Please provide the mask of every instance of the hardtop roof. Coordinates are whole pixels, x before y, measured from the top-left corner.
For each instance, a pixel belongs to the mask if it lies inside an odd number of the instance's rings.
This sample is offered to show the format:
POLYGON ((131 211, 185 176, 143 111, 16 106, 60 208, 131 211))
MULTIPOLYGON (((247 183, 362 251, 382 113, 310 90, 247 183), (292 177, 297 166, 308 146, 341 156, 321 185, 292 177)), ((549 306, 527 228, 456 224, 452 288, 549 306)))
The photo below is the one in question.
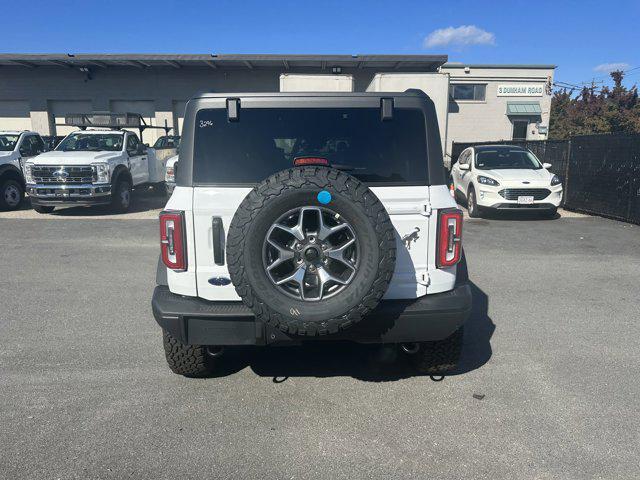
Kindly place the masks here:
POLYGON ((361 97, 370 98, 383 97, 387 98, 392 97, 429 97, 426 93, 417 89, 410 89, 403 92, 204 92, 194 95, 192 99, 203 98, 226 98, 259 97, 342 97, 346 98, 353 97, 361 97))

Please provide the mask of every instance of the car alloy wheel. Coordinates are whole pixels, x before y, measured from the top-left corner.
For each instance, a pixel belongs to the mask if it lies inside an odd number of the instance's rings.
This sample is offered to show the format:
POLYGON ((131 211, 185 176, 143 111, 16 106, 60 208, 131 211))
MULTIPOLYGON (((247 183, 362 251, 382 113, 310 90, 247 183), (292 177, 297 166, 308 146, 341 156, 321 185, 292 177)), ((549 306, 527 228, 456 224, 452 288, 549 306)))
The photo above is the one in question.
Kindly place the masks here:
POLYGON ((276 220, 268 231, 263 246, 263 263, 269 279, 280 291, 289 296, 304 301, 317 301, 331 297, 346 289, 358 270, 359 250, 358 240, 351 225, 338 214, 329 208, 313 206, 305 206, 290 210, 276 220))

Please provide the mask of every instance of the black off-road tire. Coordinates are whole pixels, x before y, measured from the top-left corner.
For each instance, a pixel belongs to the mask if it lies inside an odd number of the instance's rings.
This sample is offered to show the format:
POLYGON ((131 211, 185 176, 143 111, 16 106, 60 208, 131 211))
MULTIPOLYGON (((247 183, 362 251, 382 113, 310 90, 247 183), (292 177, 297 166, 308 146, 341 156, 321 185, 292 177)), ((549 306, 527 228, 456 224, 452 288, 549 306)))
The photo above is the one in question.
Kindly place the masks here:
POLYGON ((411 356, 412 361, 416 369, 419 373, 433 375, 440 375, 448 373, 456 368, 462 351, 463 343, 463 327, 461 327, 449 337, 441 341, 425 342, 420 343, 419 351, 411 356))
POLYGON ((386 291, 395 267, 396 245, 395 230, 383 205, 371 190, 354 177, 338 170, 325 167, 294 167, 273 175, 262 182, 247 195, 239 207, 229 227, 226 250, 229 272, 237 293, 254 313, 257 319, 292 335, 314 336, 335 333, 356 324, 377 305, 386 291), (362 252, 360 267, 349 285, 335 296, 315 302, 307 302, 289 297, 276 288, 267 277, 262 259, 263 242, 268 229, 281 215, 292 209, 312 205, 325 206, 339 213, 356 231, 362 252), (318 205, 317 193, 323 190, 329 191, 333 197, 329 205, 318 205))
POLYGON ((33 208, 37 213, 44 214, 48 214, 54 211, 55 207, 53 206, 34 205, 33 208))
POLYGON ((169 367, 174 373, 188 377, 197 378, 201 378, 210 376, 215 373, 219 358, 212 357, 207 351, 207 347, 200 345, 188 345, 181 342, 163 329, 163 343, 166 359, 169 367))
POLYGON ((132 188, 130 183, 127 179, 118 180, 118 181, 112 189, 111 196, 111 211, 118 213, 125 213, 129 210, 131 206, 132 192, 132 188), (123 196, 124 192, 128 192, 128 202, 123 196))
POLYGON ((17 180, 11 179, 4 180, 0 180, 0 210, 17 210, 24 199, 24 190, 21 184, 17 180))

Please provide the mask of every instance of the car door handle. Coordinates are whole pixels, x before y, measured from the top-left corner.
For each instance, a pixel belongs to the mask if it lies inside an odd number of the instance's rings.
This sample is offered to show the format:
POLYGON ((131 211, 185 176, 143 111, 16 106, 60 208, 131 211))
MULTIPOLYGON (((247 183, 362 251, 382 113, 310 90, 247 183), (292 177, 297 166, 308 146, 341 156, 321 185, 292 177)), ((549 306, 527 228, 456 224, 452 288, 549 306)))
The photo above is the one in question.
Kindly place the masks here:
POLYGON ((224 265, 224 233, 223 222, 221 217, 212 217, 212 239, 213 251, 214 263, 217 265, 224 265))

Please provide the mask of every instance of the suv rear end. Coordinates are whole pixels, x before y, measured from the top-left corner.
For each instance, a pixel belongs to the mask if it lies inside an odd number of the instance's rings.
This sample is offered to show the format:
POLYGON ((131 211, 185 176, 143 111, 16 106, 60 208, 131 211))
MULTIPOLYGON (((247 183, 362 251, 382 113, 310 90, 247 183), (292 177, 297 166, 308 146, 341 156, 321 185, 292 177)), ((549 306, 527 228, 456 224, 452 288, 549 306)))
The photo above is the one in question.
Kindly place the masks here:
POLYGON ((452 368, 461 348, 461 326, 471 310, 471 295, 464 268, 460 268, 462 216, 446 188, 436 114, 432 101, 422 92, 398 93, 300 93, 206 94, 192 99, 187 105, 176 188, 160 218, 162 257, 152 304, 155 318, 163 329, 167 359, 174 372, 192 376, 210 375, 224 348, 239 345, 297 344, 304 340, 341 340, 402 345, 425 371, 436 373, 452 368), (267 222, 263 230, 252 228, 252 223, 267 222), (279 208, 287 214, 268 217, 279 208), (298 197, 296 190, 309 193, 298 197))

